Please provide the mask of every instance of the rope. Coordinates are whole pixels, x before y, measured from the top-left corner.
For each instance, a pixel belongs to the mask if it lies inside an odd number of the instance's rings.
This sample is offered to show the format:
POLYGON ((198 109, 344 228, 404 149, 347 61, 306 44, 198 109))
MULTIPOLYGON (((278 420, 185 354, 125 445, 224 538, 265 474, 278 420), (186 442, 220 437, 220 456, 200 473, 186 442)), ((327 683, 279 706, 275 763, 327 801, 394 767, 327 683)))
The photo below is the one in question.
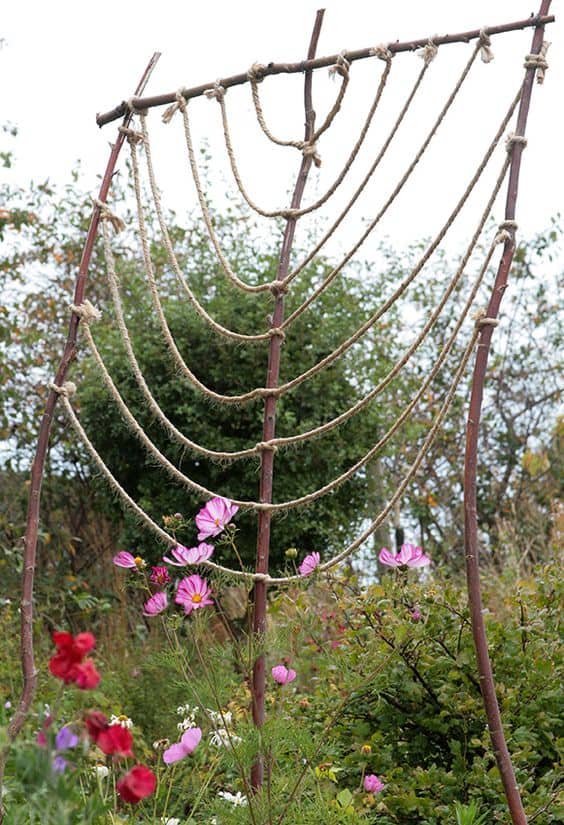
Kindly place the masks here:
POLYGON ((49 389, 53 391, 58 395, 64 399, 67 399, 75 394, 77 390, 76 383, 69 381, 60 386, 51 381, 48 385, 49 389))
MULTIPOLYGON (((470 58, 439 115, 431 128, 413 160, 380 211, 369 225, 357 243, 333 270, 329 274, 322 285, 296 310, 288 316, 284 323, 285 327, 290 325, 332 281, 360 248, 400 193, 424 154, 447 114, 460 90, 476 58, 480 46, 476 46, 470 58)), ((425 63, 413 90, 396 123, 368 175, 363 181, 351 201, 343 211, 331 231, 325 238, 322 243, 329 237, 345 216, 366 185, 372 173, 381 160, 401 122, 428 68, 429 64, 425 63)), ((284 279, 288 283, 299 273, 306 262, 302 262, 299 266, 284 279)))
POLYGON ((494 59, 494 55, 491 46, 491 39, 484 28, 480 32, 479 40, 480 44, 480 54, 482 62, 486 63, 490 63, 494 59))
POLYGON ((111 224, 116 234, 117 234, 124 230, 126 226, 124 221, 112 212, 106 203, 96 198, 92 198, 93 205, 98 208, 100 212, 100 219, 103 221, 109 221, 111 224))
MULTIPOLYGON (((202 319, 221 336, 233 340, 244 342, 251 342, 268 341, 270 337, 268 332, 261 334, 245 334, 234 332, 215 321, 196 298, 184 276, 175 253, 165 220, 158 186, 156 181, 148 132, 145 127, 143 138, 146 146, 148 173, 151 190, 155 203, 155 208, 162 237, 169 260, 176 277, 186 294, 190 303, 202 319)), ((133 144, 131 150, 132 167, 139 228, 139 232, 146 271, 151 272, 154 279, 154 272, 146 229, 141 188, 138 158, 136 148, 133 144)))
POLYGON ((417 56, 421 57, 426 65, 429 65, 435 58, 438 52, 438 48, 436 44, 430 39, 426 45, 421 49, 416 52, 417 56))
POLYGON ((546 57, 548 49, 551 44, 547 41, 543 41, 538 54, 527 54, 525 58, 524 65, 525 69, 533 68, 537 70, 536 79, 538 84, 544 84, 545 74, 549 66, 546 57))
POLYGON ((102 312, 93 305, 88 299, 79 305, 70 304, 71 311, 80 318, 83 323, 88 325, 92 322, 101 320, 102 316, 102 312))
MULTIPOLYGON (((221 112, 223 129, 227 152, 234 179, 242 196, 250 208, 262 216, 267 218, 280 217, 290 217, 297 218, 315 211, 325 204, 337 190, 350 170, 363 144, 384 90, 391 68, 391 62, 387 62, 374 99, 357 140, 349 156, 337 177, 326 191, 318 200, 306 207, 299 209, 280 209, 268 211, 261 208, 251 199, 246 190, 241 178, 232 144, 225 102, 221 100, 221 112)), ((311 156, 316 166, 320 166, 321 161, 317 154, 317 142, 320 136, 330 125, 327 121, 315 132, 309 142, 292 142, 282 145, 294 145, 302 150, 305 157, 311 156)), ((261 119, 265 122, 260 107, 257 111, 258 90, 255 82, 253 97, 260 127, 265 131, 261 123, 261 119)), ((253 82, 250 88, 253 92, 253 82)))

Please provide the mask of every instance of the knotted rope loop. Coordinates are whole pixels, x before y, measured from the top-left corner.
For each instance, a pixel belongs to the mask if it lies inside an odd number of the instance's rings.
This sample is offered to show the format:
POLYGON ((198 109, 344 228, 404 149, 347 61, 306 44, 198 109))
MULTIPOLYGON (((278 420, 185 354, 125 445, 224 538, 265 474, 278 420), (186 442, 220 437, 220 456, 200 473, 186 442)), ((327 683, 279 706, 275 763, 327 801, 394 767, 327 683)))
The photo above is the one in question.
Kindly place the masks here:
POLYGON ((302 153, 304 157, 311 157, 316 167, 318 168, 322 165, 322 161, 317 151, 317 145, 314 141, 314 143, 305 143, 302 149, 302 153))
POLYGON ((428 43, 421 49, 419 49, 416 53, 423 61, 427 67, 433 60, 434 60, 438 52, 438 48, 436 44, 430 39, 429 39, 428 43))
POLYGON ((106 220, 110 222, 116 234, 124 230, 126 226, 125 222, 111 211, 111 210, 106 203, 96 198, 92 198, 93 203, 100 211, 100 217, 102 220, 106 220))
POLYGON ((486 63, 490 63, 494 59, 494 55, 491 49, 491 39, 484 28, 480 32, 479 43, 480 41, 480 54, 482 62, 486 63))
POLYGON ((205 96, 212 101, 214 99, 221 103, 225 96, 226 90, 221 84, 219 80, 214 83, 213 88, 209 89, 205 92, 205 96))
POLYGON ((389 49, 387 45, 382 43, 374 47, 370 50, 371 55, 383 60, 388 63, 390 63, 393 57, 393 52, 389 49))
POLYGON ((512 237, 511 233, 506 229, 502 229, 504 230, 499 231, 494 238, 493 243, 495 245, 509 241, 511 241, 512 237))
POLYGON ((120 126, 119 128, 119 132, 125 135, 127 139, 130 144, 136 144, 144 142, 144 138, 142 134, 128 127, 120 126))
POLYGON ((258 442, 255 446, 256 451, 270 451, 274 453, 278 451, 278 446, 269 442, 258 442))
POLYGON ((536 77, 537 83, 542 84, 545 78, 545 73, 549 65, 546 59, 546 54, 551 42, 547 41, 543 41, 540 50, 538 54, 528 54, 525 56, 524 67, 528 69, 534 67, 537 71, 536 77))
POLYGON ((81 319, 83 323, 88 324, 92 322, 101 320, 102 316, 102 312, 92 304, 89 300, 85 300, 80 305, 70 304, 70 310, 81 319))
POLYGON ((62 396, 66 398, 72 397, 76 393, 77 389, 76 384, 70 381, 66 381, 61 387, 53 382, 49 383, 49 389, 53 390, 56 394, 62 396))
POLYGON ((247 76, 248 80, 252 83, 259 83, 263 81, 266 68, 264 64, 257 63, 253 63, 247 72, 247 76))
POLYGON ((287 293, 288 289, 287 284, 283 281, 274 281, 270 284, 269 288, 274 297, 278 297, 280 295, 287 293))
POLYGON ((511 232, 515 232, 518 227, 518 223, 514 220, 504 220, 498 227, 500 231, 504 230, 508 230, 511 232))
POLYGON ((350 64, 346 57, 346 51, 342 51, 339 55, 336 62, 333 66, 329 68, 329 75, 334 78, 337 74, 346 80, 350 79, 349 78, 349 74, 350 64))
POLYGON ((483 315, 478 316, 475 321, 475 325, 476 329, 481 329, 484 327, 489 326, 494 327, 498 326, 499 322, 498 318, 487 317, 484 310, 482 310, 483 315))
POLYGON ((186 109, 185 89, 179 89, 176 94, 176 102, 170 105, 164 112, 162 116, 162 122, 166 124, 170 123, 170 122, 178 110, 184 112, 186 109))
POLYGON ((283 342, 284 341, 286 336, 285 337, 285 333, 283 329, 279 327, 273 327, 269 329, 268 334, 271 338, 276 337, 281 338, 283 342))
POLYGON ((509 133, 506 139, 506 149, 509 153, 512 149, 514 144, 520 144, 525 148, 528 142, 525 136, 514 133, 509 133))

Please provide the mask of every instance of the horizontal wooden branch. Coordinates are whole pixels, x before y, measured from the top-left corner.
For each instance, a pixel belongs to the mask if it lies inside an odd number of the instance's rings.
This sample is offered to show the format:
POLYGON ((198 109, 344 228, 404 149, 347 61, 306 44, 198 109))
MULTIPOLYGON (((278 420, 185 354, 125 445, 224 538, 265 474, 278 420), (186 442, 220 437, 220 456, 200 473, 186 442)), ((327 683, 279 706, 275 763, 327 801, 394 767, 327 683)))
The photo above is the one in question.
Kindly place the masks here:
MULTIPOLYGON (((451 43, 466 42, 479 38, 482 32, 489 36, 551 23, 556 19, 553 15, 536 15, 520 21, 450 35, 432 36, 432 42, 438 46, 451 43)), ((124 116, 128 110, 144 110, 155 107, 169 105, 176 101, 177 91, 160 95, 141 97, 134 97, 127 101, 123 101, 111 111, 97 115, 96 122, 101 127, 124 116)), ((292 63, 270 63, 261 68, 260 77, 272 75, 299 73, 307 70, 328 67, 335 64, 339 56, 337 54, 324 57, 292 63)), ((249 81, 247 72, 186 89, 181 89, 185 100, 201 96, 214 87, 217 81, 224 89, 243 84, 249 81)), ((422 48, 429 42, 429 38, 384 44, 393 53, 412 51, 422 48)), ((346 52, 346 59, 351 62, 373 56, 373 47, 346 52)))

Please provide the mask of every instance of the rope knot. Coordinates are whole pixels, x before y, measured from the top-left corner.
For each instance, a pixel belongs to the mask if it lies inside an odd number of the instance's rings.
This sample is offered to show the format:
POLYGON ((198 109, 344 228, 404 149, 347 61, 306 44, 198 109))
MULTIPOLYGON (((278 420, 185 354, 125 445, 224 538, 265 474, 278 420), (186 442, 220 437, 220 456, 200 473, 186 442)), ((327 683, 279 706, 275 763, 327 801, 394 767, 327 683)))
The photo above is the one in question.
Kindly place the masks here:
POLYGON ((512 237, 510 232, 506 229, 503 229, 498 232, 494 238, 493 243, 495 245, 502 243, 506 243, 507 241, 511 241, 512 237))
POLYGON ((390 63, 393 57, 393 53, 388 47, 387 45, 382 43, 374 47, 370 50, 371 55, 376 57, 389 63, 390 63))
POLYGON ((264 74, 266 70, 266 66, 257 62, 254 62, 247 72, 247 76, 248 80, 252 83, 257 83, 261 82, 264 78, 264 74))
POLYGON ((112 212, 106 203, 96 198, 92 198, 93 205, 100 210, 100 219, 109 221, 111 224, 116 234, 117 234, 125 229, 126 225, 124 221, 112 212))
POLYGON ((500 223, 498 228, 500 231, 507 230, 511 232, 515 232, 518 227, 518 223, 514 220, 505 220, 500 223))
POLYGON ((424 62, 427 67, 435 58, 438 52, 438 48, 436 44, 430 38, 427 43, 423 48, 419 49, 416 53, 424 62))
POLYGON ((482 62, 486 63, 490 63, 494 59, 494 55, 491 49, 491 39, 484 28, 480 32, 479 40, 480 46, 480 54, 482 62))
POLYGON ((302 153, 304 157, 311 157, 316 167, 318 168, 322 165, 322 161, 317 151, 317 145, 314 141, 314 143, 305 143, 302 149, 302 153))
POLYGON ((258 442, 255 446, 256 451, 270 451, 274 453, 277 452, 278 448, 276 445, 267 441, 265 442, 258 442))
POLYGON ((284 330, 280 327, 271 327, 268 331, 268 333, 269 337, 273 338, 274 337, 280 337, 284 342, 285 338, 285 334, 284 330))
POLYGON ((338 73, 343 79, 348 80, 349 78, 349 74, 350 64, 346 57, 346 51, 343 51, 338 55, 336 63, 333 66, 329 68, 329 75, 334 78, 338 73))
POLYGON ((288 289, 287 284, 283 281, 273 281, 269 286, 269 288, 274 297, 278 297, 280 295, 287 293, 288 289))
POLYGON ((219 80, 214 83, 214 87, 205 91, 205 96, 211 100, 216 99, 218 102, 222 102, 225 96, 226 90, 221 84, 219 80))
POLYGON ((66 398, 72 397, 76 393, 77 389, 76 384, 70 381, 66 381, 61 387, 53 382, 49 383, 49 389, 53 390, 56 394, 62 396, 66 398))
POLYGON ((121 126, 119 128, 119 132, 125 135, 127 140, 131 144, 136 144, 144 142, 144 137, 141 133, 127 127, 121 126))
POLYGON ((512 149, 514 144, 521 144, 525 148, 528 142, 525 136, 514 133, 508 133, 506 140, 506 149, 509 153, 512 149))
POLYGON ((94 321, 99 321, 102 317, 102 312, 92 304, 89 300, 85 300, 80 305, 70 304, 70 310, 81 319, 83 323, 88 324, 94 321))
POLYGON ((543 41, 538 54, 534 54, 530 53, 525 56, 524 66, 526 69, 533 68, 537 70, 536 80, 538 84, 543 84, 545 77, 545 73, 548 68, 548 63, 546 59, 546 54, 551 42, 543 41))
POLYGON ((179 89, 176 94, 176 101, 167 108, 162 115, 162 122, 166 124, 170 123, 170 122, 178 110, 184 112, 186 109, 186 100, 184 95, 185 89, 179 89))

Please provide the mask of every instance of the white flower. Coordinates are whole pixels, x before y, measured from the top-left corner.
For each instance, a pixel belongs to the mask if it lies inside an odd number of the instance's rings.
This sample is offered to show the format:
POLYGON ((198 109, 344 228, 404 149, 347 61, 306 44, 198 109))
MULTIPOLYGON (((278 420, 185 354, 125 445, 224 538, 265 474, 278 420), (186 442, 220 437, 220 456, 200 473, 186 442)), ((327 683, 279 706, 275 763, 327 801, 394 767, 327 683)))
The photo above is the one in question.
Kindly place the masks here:
POLYGON ((218 728, 217 730, 210 732, 210 744, 218 748, 223 747, 227 747, 230 745, 236 744, 242 741, 241 737, 236 735, 224 728, 218 728))
POLYGON ((8 710, 9 709, 11 709, 12 705, 11 701, 7 700, 4 704, 4 708, 8 710))
POLYGON ((239 791, 235 794, 225 791, 219 791, 218 796, 222 798, 226 801, 231 802, 235 806, 246 806, 248 803, 247 797, 239 791))
POLYGON ((109 770, 107 766, 103 765, 97 765, 93 768, 96 774, 98 779, 106 778, 109 774, 109 770))
POLYGON ((180 825, 180 819, 175 817, 170 818, 168 817, 161 817, 161 822, 165 825, 180 825))
POLYGON ((196 727, 196 723, 193 717, 185 717, 181 722, 177 723, 177 728, 181 731, 185 731, 190 729, 196 727))
POLYGON ((217 712, 211 709, 207 708, 206 712, 212 723, 218 726, 229 727, 232 722, 232 713, 228 711, 223 711, 217 712))
POLYGON ((122 714, 118 716, 112 715, 110 719, 110 725, 119 725, 127 729, 131 729, 133 726, 133 721, 127 716, 122 714))

